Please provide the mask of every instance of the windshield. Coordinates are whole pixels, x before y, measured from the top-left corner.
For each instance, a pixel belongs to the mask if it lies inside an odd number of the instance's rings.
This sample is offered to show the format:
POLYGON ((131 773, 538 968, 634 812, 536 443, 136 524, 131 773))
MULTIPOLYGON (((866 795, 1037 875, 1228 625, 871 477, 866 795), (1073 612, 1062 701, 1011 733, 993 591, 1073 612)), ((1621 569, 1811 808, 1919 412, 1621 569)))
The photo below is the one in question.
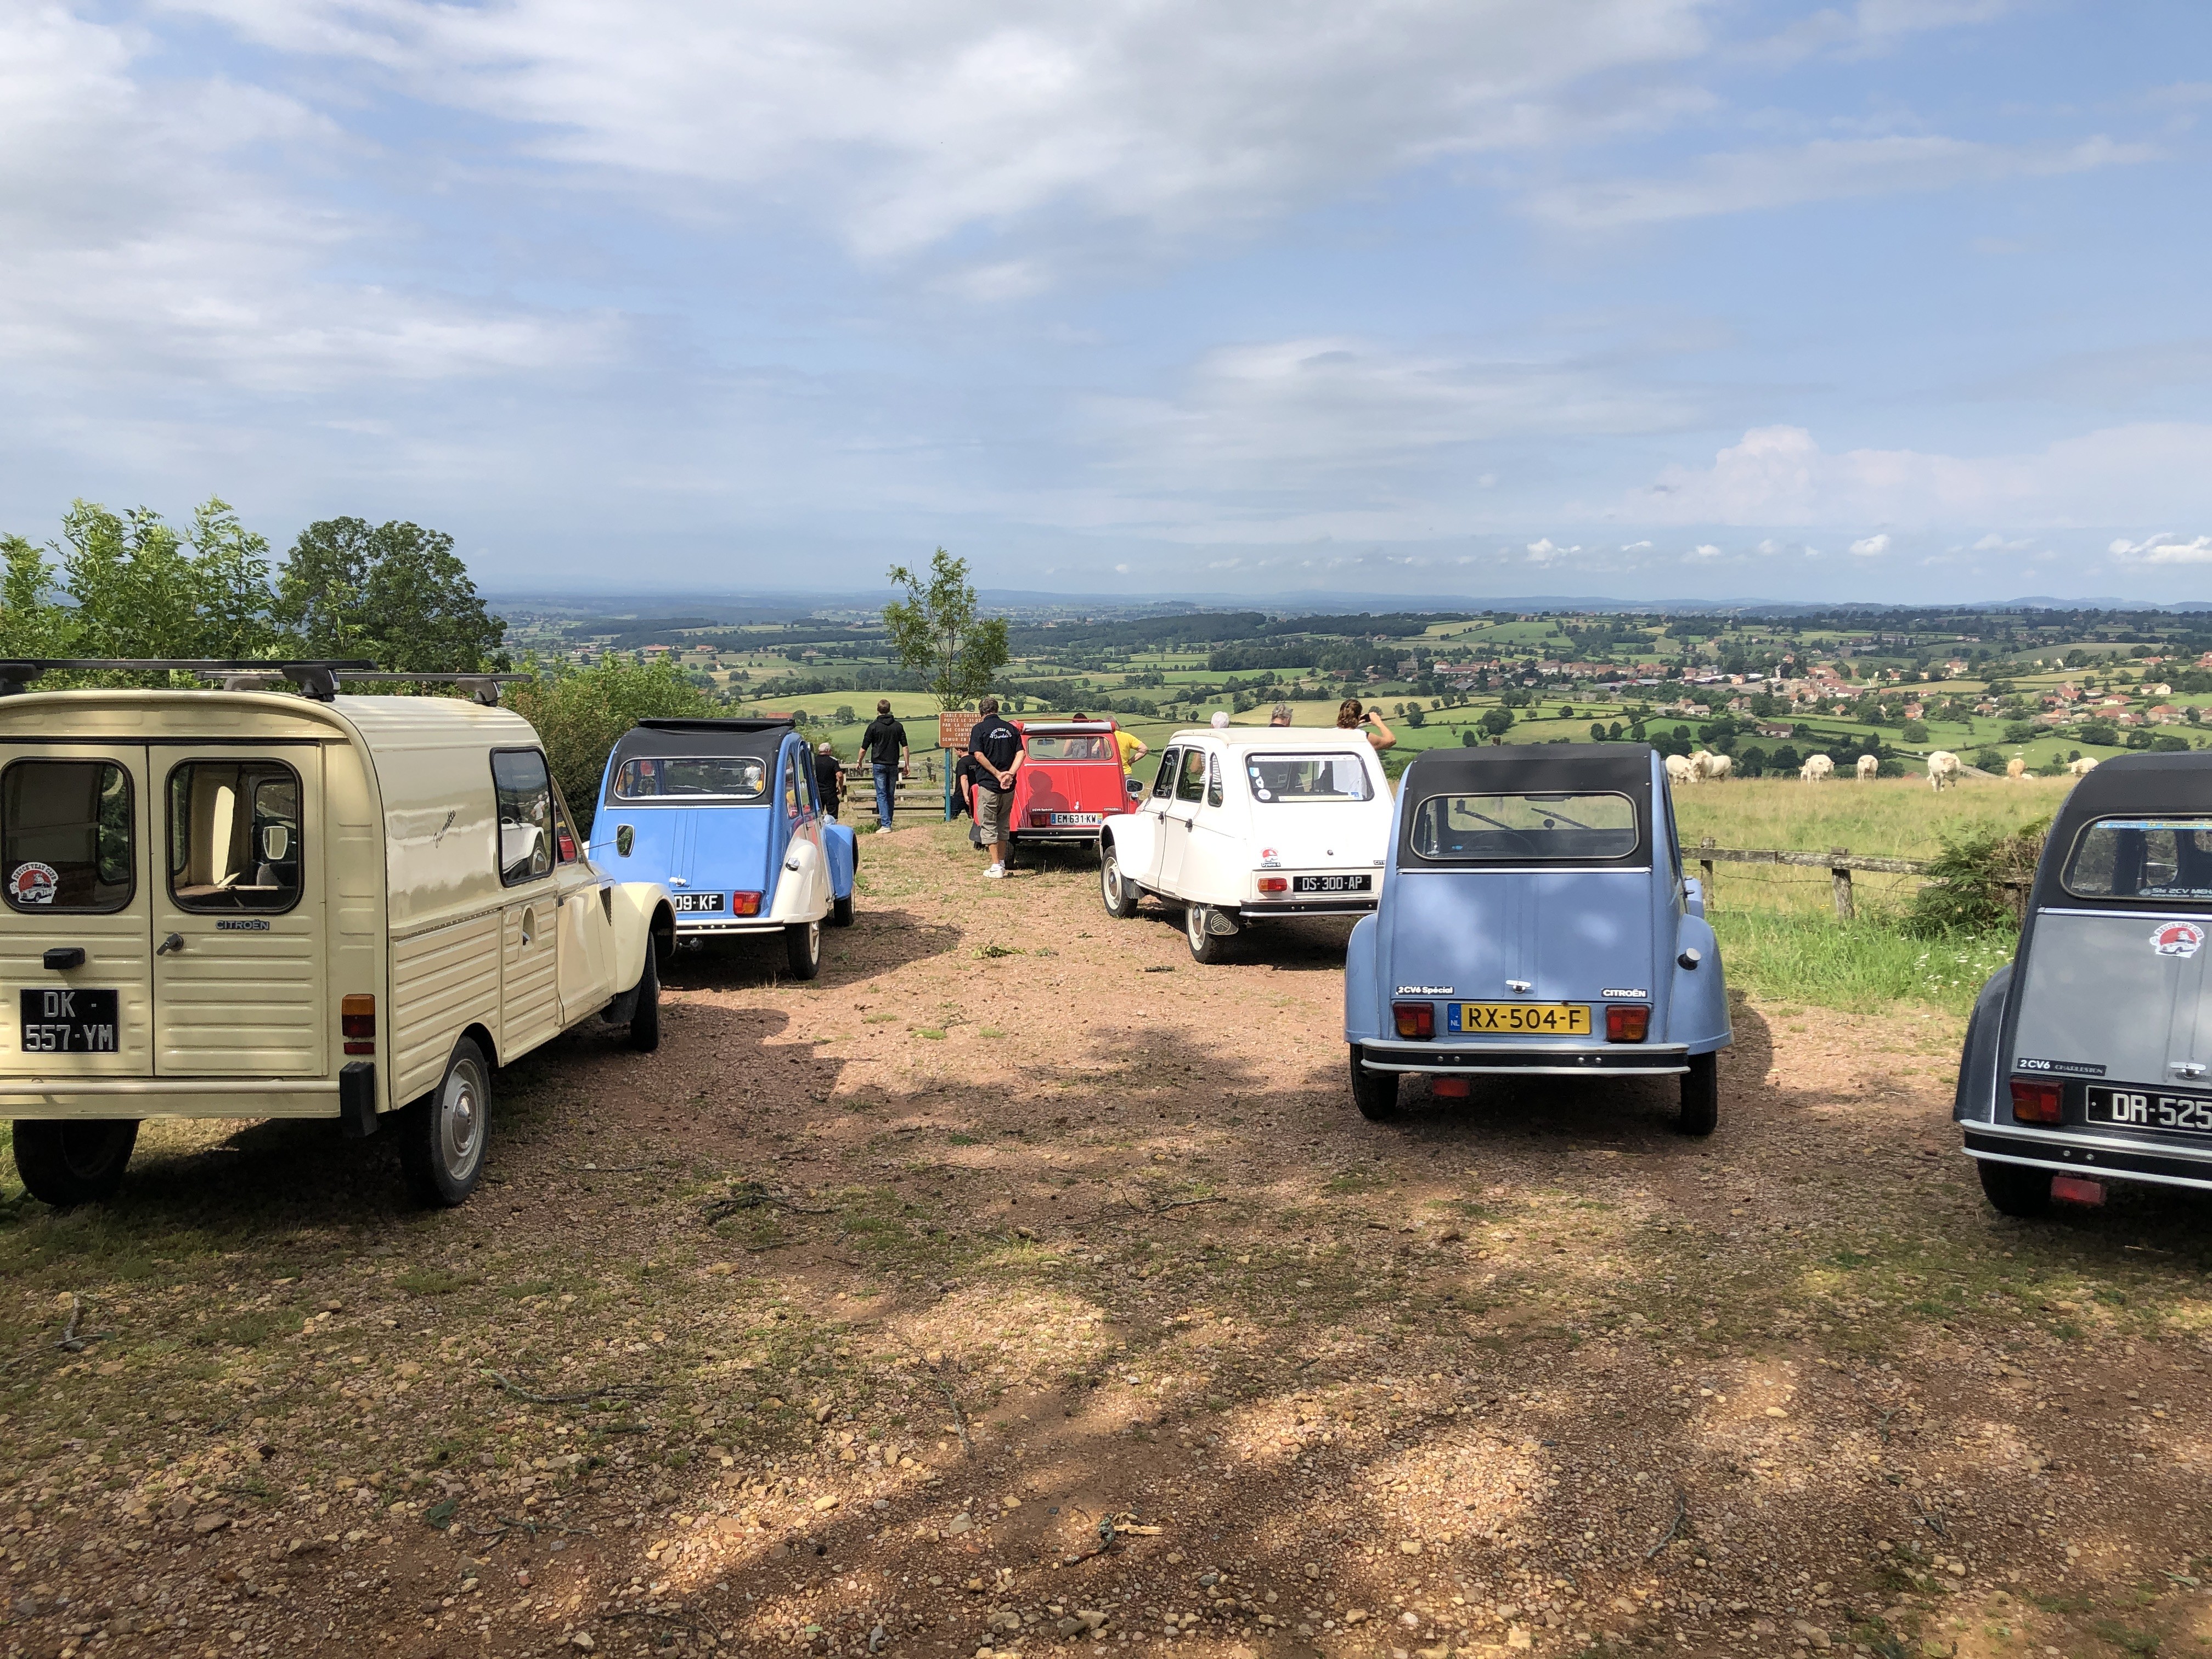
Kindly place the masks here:
POLYGON ((1605 793, 1455 794, 1431 796, 1421 802, 1413 817, 1411 844, 1418 855, 1432 860, 1504 860, 1619 859, 1636 851, 1639 840, 1635 806, 1626 794, 1605 793))
POLYGON ((2065 869, 2063 885, 2075 896, 2160 902, 2212 902, 2212 817, 2160 816, 2102 818, 2091 823, 2079 836, 2065 869))
POLYGON ((617 798, 628 800, 667 799, 671 798, 756 800, 764 794, 767 767, 763 759, 747 757, 689 758, 636 758, 623 763, 615 780, 617 798))
POLYGON ((1244 762, 1248 781, 1255 800, 1270 803, 1365 801, 1373 798, 1374 784, 1369 768, 1359 756, 1349 753, 1316 755, 1249 755, 1244 762))
POLYGON ((1109 738, 1102 734, 1079 734, 1073 735, 1030 734, 1025 741, 1030 761, 1103 761, 1115 758, 1109 738))

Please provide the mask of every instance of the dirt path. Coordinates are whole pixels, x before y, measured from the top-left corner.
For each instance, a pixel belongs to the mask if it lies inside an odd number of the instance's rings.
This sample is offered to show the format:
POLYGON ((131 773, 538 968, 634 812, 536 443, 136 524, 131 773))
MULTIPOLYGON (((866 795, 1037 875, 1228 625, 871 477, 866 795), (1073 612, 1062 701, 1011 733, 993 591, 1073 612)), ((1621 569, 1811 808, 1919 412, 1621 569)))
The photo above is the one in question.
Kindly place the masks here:
POLYGON ((1341 924, 1257 936, 1237 964, 1200 969, 1164 913, 1111 921, 1079 866, 992 884, 957 836, 933 825, 865 840, 861 915, 811 987, 776 981, 767 951, 681 957, 658 1055, 579 1036, 501 1075, 491 1181, 458 1213, 402 1212, 387 1153, 305 1125, 152 1131, 120 1202, 62 1217, 26 1201, 0 1229, 0 1541, 9 1580, 0 1653, 477 1655, 573 1650, 1031 1656, 1058 1644, 1375 1659, 1640 1644, 1688 1652, 2145 1653, 2209 1642, 2204 1205, 2156 1194, 2024 1227, 1985 1210, 1947 1120, 1954 1024, 1741 1004, 1717 1137, 1673 1134, 1671 1088, 1528 1082, 1367 1125, 1349 1107, 1340 1030, 1341 924), (88 1346, 57 1349, 76 1293, 88 1346))

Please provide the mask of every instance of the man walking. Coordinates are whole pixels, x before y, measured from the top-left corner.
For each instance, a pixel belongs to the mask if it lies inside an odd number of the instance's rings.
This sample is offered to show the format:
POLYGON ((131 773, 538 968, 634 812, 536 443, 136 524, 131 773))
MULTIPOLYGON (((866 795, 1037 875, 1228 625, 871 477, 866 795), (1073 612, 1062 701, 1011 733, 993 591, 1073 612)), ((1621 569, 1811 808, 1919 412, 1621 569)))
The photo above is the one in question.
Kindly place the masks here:
POLYGON ((889 834, 893 827, 896 786, 907 776, 910 747, 906 729, 892 714, 889 699, 878 699, 877 716, 864 731, 860 744, 872 775, 878 823, 876 834, 889 834))
POLYGON ((979 720, 971 731, 969 754, 974 764, 975 817, 978 836, 992 843, 993 863, 985 873, 988 878, 1004 878, 1011 850, 1012 804, 1018 773, 1025 757, 1025 741, 1019 729, 1000 715, 998 699, 986 696, 979 704, 979 720))

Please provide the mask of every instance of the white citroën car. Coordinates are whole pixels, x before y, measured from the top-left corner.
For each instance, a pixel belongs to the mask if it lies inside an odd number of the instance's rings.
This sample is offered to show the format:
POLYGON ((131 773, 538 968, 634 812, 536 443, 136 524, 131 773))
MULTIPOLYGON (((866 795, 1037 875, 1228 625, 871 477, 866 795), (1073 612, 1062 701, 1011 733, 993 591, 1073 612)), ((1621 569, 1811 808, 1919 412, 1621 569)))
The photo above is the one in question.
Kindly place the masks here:
POLYGON ((1181 730, 1168 742, 1149 794, 1134 811, 1107 818, 1101 830, 1101 888, 1105 908, 1119 919, 1133 915, 1144 894, 1183 908, 1190 952, 1202 964, 1222 960, 1227 942, 1253 923, 1294 916, 1367 915, 1376 908, 1385 866, 1394 806, 1380 758, 1359 730, 1234 727, 1181 730))
POLYGON ((465 1200, 483 1169, 492 1071, 585 1021, 627 1024, 634 1048, 659 1043, 657 957, 674 943, 671 899, 657 883, 617 883, 592 863, 559 795, 536 731, 496 702, 492 677, 357 674, 370 665, 0 662, 0 1012, 18 1014, 14 1042, 0 1036, 0 1116, 11 1117, 17 1170, 33 1195, 64 1206, 112 1195, 145 1117, 337 1119, 350 1136, 396 1130, 403 1170, 419 1200, 449 1206, 465 1200), (45 671, 73 668, 180 669, 221 674, 226 689, 24 690, 45 671), (338 679, 470 679, 477 696, 336 695, 338 679), (262 689, 290 678, 306 696, 262 689))

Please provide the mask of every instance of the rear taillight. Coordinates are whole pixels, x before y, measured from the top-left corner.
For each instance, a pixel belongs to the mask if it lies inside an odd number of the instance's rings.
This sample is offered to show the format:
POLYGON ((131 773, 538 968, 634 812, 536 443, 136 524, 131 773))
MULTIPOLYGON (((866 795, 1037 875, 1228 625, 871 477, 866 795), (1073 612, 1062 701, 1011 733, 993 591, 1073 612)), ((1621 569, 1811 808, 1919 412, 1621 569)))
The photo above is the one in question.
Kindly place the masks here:
POLYGON ((1393 1011, 1396 1033, 1400 1038, 1410 1040, 1432 1040, 1434 1036, 1434 1006, 1427 1001, 1393 1003, 1393 1011))
POLYGON ((2016 1121, 2054 1125, 2063 1123, 2062 1086, 2053 1082, 2014 1079, 2010 1083, 2013 1113, 2016 1121))
POLYGON ((1610 1042, 1641 1042, 1647 1039, 1650 1012, 1649 1006, 1627 1004, 1609 1005, 1605 1007, 1607 1040, 1610 1042))
POLYGON ((1048 827, 1050 815, 1048 811, 1033 810, 1030 814, 1032 827, 1048 827))
POLYGON ((757 891, 738 891, 732 894, 732 915, 740 916, 757 916, 761 910, 763 894, 757 891))
POLYGON ((1277 877, 1263 877, 1257 881, 1257 890, 1263 895, 1280 895, 1289 891, 1290 884, 1287 878, 1277 877))
POLYGON ((373 994, 350 994, 342 997, 341 1024, 343 1052, 349 1055, 374 1054, 376 1043, 376 1002, 373 994))

